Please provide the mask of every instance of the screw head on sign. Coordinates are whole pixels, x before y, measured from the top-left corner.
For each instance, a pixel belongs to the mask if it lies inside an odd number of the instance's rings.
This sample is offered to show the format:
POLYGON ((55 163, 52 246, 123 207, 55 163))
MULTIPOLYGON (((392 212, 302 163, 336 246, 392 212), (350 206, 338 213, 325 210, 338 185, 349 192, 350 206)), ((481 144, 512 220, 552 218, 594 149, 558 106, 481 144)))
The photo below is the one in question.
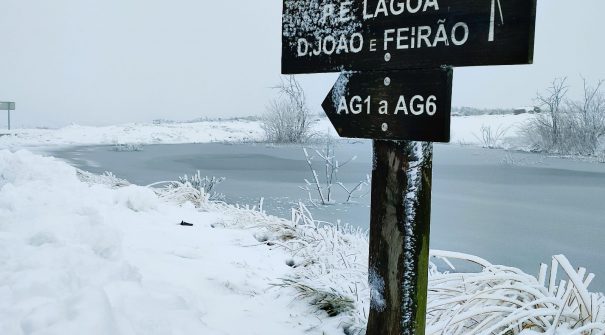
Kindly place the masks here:
POLYGON ((387 62, 389 62, 391 59, 391 55, 390 53, 386 53, 384 56, 384 60, 387 62))
POLYGON ((391 79, 388 77, 387 76, 384 80, 384 84, 385 86, 389 86, 391 83, 391 79))
POLYGON ((383 132, 389 131, 388 130, 388 125, 387 123, 383 123, 381 128, 383 132))

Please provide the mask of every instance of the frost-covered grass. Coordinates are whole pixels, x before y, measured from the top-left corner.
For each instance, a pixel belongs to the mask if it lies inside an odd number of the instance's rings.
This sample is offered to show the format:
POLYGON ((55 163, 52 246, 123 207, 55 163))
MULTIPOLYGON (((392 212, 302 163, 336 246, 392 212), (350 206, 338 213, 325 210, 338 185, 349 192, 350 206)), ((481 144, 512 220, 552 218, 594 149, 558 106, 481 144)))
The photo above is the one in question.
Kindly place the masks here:
MULTIPOLYGON (((368 247, 367 233, 350 227, 317 222, 303 205, 293 209, 291 218, 282 219, 267 215, 261 207, 236 207, 210 200, 200 189, 183 182, 180 187, 153 189, 131 185, 110 175, 96 176, 78 171, 62 162, 24 152, 12 153, 0 150, 0 334, 285 334, 363 334, 371 301, 367 277, 368 247), (178 226, 182 220, 193 223, 193 227, 178 226)), ((516 269, 493 265, 479 257, 434 250, 431 255, 440 261, 458 260, 479 264, 481 271, 474 273, 443 272, 431 265, 429 288, 428 334, 556 334, 601 334, 605 332, 604 297, 587 291, 593 277, 586 269, 574 269, 563 256, 555 256, 549 269, 542 265, 538 276, 531 276, 516 269)))
MULTIPOLYGON (((475 256, 444 251, 432 250, 431 255, 451 266, 452 272, 440 272, 432 263, 429 278, 427 334, 566 334, 605 334, 605 297, 600 293, 589 293, 588 288, 595 276, 582 268, 575 270, 563 255, 554 256, 550 270, 546 265, 542 265, 538 276, 529 275, 516 268, 493 265, 487 261, 475 256), (456 273, 452 264, 453 260, 475 263, 483 269, 476 273, 456 273)), ((251 230, 259 243, 287 251, 293 257, 286 263, 294 269, 274 286, 293 288, 298 292, 298 296, 338 321, 345 334, 365 334, 371 290, 368 284, 368 246, 367 233, 347 226, 340 226, 314 220, 311 213, 302 205, 292 211, 291 220, 280 219, 266 215, 261 208, 240 208, 218 203, 203 202, 198 205, 205 210, 228 213, 232 220, 224 223, 227 227, 251 230)))

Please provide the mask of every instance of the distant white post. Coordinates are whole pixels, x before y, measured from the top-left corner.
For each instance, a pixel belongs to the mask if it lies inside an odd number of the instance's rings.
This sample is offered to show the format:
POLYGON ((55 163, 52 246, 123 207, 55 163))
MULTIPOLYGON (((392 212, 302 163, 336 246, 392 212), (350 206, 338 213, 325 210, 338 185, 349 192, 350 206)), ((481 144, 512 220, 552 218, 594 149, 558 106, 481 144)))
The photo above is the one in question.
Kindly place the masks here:
POLYGON ((8 112, 8 129, 10 132, 11 128, 11 111, 14 110, 15 110, 15 103, 13 102, 0 102, 0 110, 7 110, 8 112))

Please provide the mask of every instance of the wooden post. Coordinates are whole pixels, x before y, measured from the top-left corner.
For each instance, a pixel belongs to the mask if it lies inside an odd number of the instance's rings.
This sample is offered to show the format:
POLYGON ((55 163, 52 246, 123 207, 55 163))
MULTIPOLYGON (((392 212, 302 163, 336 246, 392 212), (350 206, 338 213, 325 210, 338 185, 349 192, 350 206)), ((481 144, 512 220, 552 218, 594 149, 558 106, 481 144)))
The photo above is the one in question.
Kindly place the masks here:
POLYGON ((368 326, 366 335, 425 335, 428 277, 432 168, 433 144, 430 142, 391 141, 375 140, 374 145, 370 239, 369 270, 369 281, 371 288, 371 303, 368 326))

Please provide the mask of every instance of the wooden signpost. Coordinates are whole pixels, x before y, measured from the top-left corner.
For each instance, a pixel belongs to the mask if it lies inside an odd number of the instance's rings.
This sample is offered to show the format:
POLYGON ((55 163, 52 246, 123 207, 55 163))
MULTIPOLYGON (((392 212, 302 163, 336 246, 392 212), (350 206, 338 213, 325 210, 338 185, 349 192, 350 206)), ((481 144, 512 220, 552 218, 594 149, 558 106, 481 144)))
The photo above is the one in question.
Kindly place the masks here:
POLYGON ((0 110, 4 110, 8 111, 8 130, 12 129, 11 128, 11 111, 14 110, 15 110, 15 103, 13 102, 0 102, 0 110))
POLYGON ((374 139, 369 268, 369 282, 371 289, 371 304, 366 335, 421 335, 425 334, 428 278, 433 142, 449 142, 450 136, 452 66, 531 64, 533 60, 536 7, 536 0, 284 0, 282 30, 282 74, 343 72, 322 106, 341 137, 367 138, 374 139))

